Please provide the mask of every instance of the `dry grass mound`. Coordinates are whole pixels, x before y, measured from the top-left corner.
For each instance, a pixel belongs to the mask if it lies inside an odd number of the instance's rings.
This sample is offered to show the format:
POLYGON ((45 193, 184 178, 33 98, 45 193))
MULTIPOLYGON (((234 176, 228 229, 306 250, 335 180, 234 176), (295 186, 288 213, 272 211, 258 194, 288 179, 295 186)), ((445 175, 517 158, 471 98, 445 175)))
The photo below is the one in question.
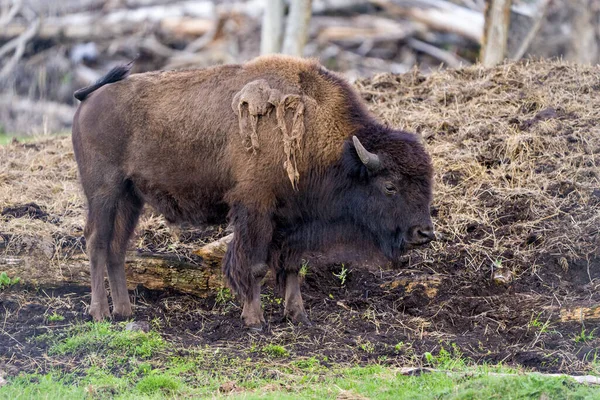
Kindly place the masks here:
MULTIPOLYGON (((600 210, 600 127, 600 68, 541 61, 506 65, 488 70, 476 66, 454 71, 436 72, 426 76, 417 72, 401 75, 384 74, 356 83, 370 107, 380 118, 391 125, 422 134, 434 159, 436 175, 434 218, 441 240, 430 249, 409 254, 404 266, 416 267, 424 263, 438 272, 458 272, 496 278, 496 282, 506 282, 525 274, 567 274, 571 283, 587 284, 600 276, 599 242, 600 210)), ((0 206, 2 225, 0 232, 5 247, 12 252, 27 250, 37 238, 44 238, 44 253, 57 256, 62 250, 81 249, 85 209, 69 137, 41 139, 33 143, 14 143, 0 148, 0 206)), ((193 260, 193 249, 223 234, 222 227, 205 230, 184 230, 178 235, 173 235, 163 218, 147 210, 138 228, 139 235, 133 246, 144 251, 175 253, 193 260)))
POLYGON ((417 72, 403 75, 381 75, 356 83, 374 112, 389 124, 422 134, 433 157, 436 171, 435 206, 435 223, 442 239, 431 249, 411 259, 411 267, 423 261, 439 272, 456 272, 491 277, 500 283, 525 274, 559 275, 550 279, 554 284, 563 278, 574 284, 588 284, 600 277, 600 68, 540 61, 505 65, 490 70, 477 66, 425 76, 417 72))

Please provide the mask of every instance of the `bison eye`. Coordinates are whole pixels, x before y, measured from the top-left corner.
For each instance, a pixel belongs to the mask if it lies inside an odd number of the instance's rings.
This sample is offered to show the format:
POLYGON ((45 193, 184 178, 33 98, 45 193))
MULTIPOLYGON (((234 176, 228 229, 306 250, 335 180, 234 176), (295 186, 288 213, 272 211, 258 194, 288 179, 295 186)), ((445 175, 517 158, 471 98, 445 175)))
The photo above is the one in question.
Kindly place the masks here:
POLYGON ((384 186, 385 193, 391 195, 396 193, 397 191, 396 187, 391 183, 386 183, 384 186))

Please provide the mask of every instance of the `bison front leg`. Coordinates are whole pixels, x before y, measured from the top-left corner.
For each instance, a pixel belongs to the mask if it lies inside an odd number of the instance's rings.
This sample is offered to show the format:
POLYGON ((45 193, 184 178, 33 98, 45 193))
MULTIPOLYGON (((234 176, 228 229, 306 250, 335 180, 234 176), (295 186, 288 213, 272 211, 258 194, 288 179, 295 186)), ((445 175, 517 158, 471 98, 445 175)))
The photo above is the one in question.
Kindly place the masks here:
POLYGON ((251 271, 254 281, 249 289, 251 296, 246 296, 243 305, 242 315, 241 316, 246 326, 255 329, 262 329, 262 325, 266 322, 263 313, 261 305, 260 296, 262 282, 267 270, 267 265, 263 263, 261 264, 256 264, 251 267, 251 271))
POLYGON ((242 317, 246 326, 255 329, 261 329, 265 321, 261 305, 260 296, 262 281, 268 269, 266 262, 273 229, 270 215, 241 205, 236 205, 231 208, 230 219, 234 229, 233 239, 228 248, 225 258, 223 268, 226 279, 229 285, 240 297, 243 302, 242 317))
POLYGON ((287 272, 285 280, 285 316, 292 320, 295 323, 300 323, 306 325, 312 325, 305 310, 301 294, 298 274, 297 270, 292 272, 287 272))

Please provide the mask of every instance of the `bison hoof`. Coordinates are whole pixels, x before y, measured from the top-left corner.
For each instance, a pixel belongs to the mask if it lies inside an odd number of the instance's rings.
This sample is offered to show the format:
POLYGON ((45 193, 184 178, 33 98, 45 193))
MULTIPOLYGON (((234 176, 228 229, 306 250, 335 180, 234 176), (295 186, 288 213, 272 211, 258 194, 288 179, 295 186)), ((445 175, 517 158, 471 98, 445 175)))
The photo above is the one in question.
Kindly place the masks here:
POLYGON ((261 320, 259 319, 244 318, 244 323, 247 328, 254 331, 261 331, 263 330, 263 326, 265 323, 264 319, 261 320))
POLYGON ((263 330, 263 324, 259 324, 257 325, 246 325, 249 330, 257 332, 262 332, 263 330))
POLYGON ((258 331, 262 331, 263 325, 265 324, 265 320, 261 312, 261 315, 254 315, 250 314, 246 315, 242 315, 243 320, 246 327, 252 330, 258 331))
POLYGON ((259 302, 256 298, 255 300, 249 302, 245 302, 244 305, 241 316, 244 322, 246 327, 255 330, 262 330, 262 327, 265 322, 264 316, 259 302))
POLYGON ((292 321, 293 323, 297 325, 312 326, 312 324, 305 312, 300 312, 302 313, 296 313, 294 314, 290 313, 286 313, 286 317, 292 321))
POLYGON ((112 314, 114 319, 117 320, 122 320, 127 319, 133 315, 132 309, 130 304, 122 305, 118 305, 114 304, 113 306, 113 310, 112 314))
POLYGON ((95 321, 101 321, 110 317, 110 312, 108 304, 108 302, 105 304, 91 303, 89 313, 92 316, 95 321))

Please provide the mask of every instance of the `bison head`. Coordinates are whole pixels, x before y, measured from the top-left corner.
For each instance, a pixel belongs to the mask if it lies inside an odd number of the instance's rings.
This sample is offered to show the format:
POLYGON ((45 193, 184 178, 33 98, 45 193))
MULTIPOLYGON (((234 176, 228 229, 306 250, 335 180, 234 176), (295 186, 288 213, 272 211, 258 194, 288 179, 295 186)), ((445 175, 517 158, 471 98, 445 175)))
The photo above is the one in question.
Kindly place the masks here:
POLYGON ((394 131, 378 135, 365 135, 364 144, 355 136, 346 145, 345 158, 351 189, 344 208, 362 231, 373 240, 388 258, 397 259, 407 248, 425 244, 435 239, 430 213, 432 194, 433 172, 430 158, 417 136, 412 134, 394 131))

